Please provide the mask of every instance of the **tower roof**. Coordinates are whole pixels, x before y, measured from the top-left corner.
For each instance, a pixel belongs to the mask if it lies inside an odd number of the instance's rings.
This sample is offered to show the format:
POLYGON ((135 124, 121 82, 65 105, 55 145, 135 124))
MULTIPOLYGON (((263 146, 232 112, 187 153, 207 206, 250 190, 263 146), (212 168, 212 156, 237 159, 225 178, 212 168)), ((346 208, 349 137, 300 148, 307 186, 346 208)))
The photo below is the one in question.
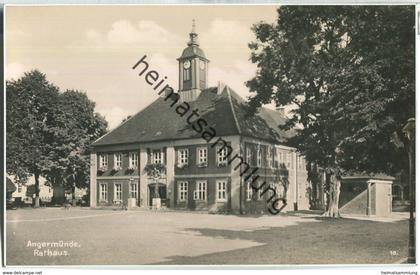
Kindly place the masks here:
POLYGON ((183 50, 182 55, 177 59, 184 59, 198 56, 206 60, 207 60, 203 50, 199 48, 198 39, 198 35, 195 30, 195 21, 193 18, 192 29, 190 35, 189 33, 190 39, 187 44, 189 46, 183 50))

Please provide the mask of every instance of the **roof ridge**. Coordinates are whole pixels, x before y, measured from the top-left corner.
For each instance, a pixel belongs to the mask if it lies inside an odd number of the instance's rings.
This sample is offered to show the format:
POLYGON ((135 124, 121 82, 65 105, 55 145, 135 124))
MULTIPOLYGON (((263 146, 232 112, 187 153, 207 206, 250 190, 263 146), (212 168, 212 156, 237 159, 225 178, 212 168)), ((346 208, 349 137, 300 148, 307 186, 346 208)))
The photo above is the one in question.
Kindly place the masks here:
MULTIPOLYGON (((233 106, 231 91, 231 88, 227 85, 225 85, 225 88, 227 92, 228 98, 232 113, 235 123, 236 126, 238 131, 238 134, 241 134, 241 130, 237 117, 235 110, 233 106)), ((233 89, 232 92, 234 92, 233 89)))

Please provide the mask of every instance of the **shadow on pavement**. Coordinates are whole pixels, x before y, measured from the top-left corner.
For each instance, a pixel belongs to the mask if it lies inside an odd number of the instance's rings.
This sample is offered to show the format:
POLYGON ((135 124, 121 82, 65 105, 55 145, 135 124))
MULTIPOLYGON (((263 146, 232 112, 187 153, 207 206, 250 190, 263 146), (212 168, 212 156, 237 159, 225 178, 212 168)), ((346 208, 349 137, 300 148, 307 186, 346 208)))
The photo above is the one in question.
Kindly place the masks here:
POLYGON ((210 229, 186 229, 205 236, 217 238, 249 240, 265 244, 264 245, 242 249, 202 255, 193 257, 174 256, 167 260, 156 264, 183 265, 241 264, 257 265, 262 264, 391 264, 407 256, 408 230, 408 220, 387 223, 364 220, 358 220, 346 218, 334 219, 326 217, 302 217, 302 219, 314 219, 320 222, 299 223, 295 225, 250 231, 241 231, 210 229))

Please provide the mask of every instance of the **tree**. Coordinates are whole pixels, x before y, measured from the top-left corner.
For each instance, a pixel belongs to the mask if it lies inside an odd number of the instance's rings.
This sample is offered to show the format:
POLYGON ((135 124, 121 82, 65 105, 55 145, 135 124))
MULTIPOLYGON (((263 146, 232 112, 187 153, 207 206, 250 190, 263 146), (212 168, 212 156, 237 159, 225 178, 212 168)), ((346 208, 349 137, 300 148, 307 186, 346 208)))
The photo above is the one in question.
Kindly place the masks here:
POLYGON ((293 105, 295 109, 283 128, 297 127, 297 134, 288 141, 306 155, 306 160, 316 167, 322 167, 326 173, 327 183, 326 190, 329 195, 328 216, 338 216, 338 202, 340 179, 343 174, 356 173, 395 173, 407 166, 401 142, 403 135, 401 129, 408 118, 414 116, 415 101, 414 78, 414 6, 408 6, 286 6, 278 8, 278 19, 276 24, 258 23, 252 27, 257 39, 248 45, 252 51, 251 61, 259 66, 256 76, 246 83, 253 95, 249 99, 252 112, 260 106, 274 101, 277 106, 293 105))
POLYGON ((39 207, 39 177, 44 175, 53 186, 63 185, 66 189, 71 187, 74 199, 75 187, 82 188, 88 186, 90 161, 89 154, 89 147, 91 143, 101 136, 106 133, 107 123, 103 117, 94 111, 95 104, 82 92, 70 90, 60 93, 58 88, 46 80, 46 76, 38 71, 34 70, 25 74, 21 79, 9 81, 6 86, 7 106, 6 120, 7 144, 6 157, 8 174, 14 175, 16 180, 22 183, 26 182, 28 176, 33 174, 35 178, 35 207, 39 207))
POLYGON ((46 76, 37 70, 33 70, 24 74, 22 78, 6 82, 6 167, 7 173, 13 175, 18 182, 24 183, 29 175, 33 174, 35 178, 35 207, 39 207, 39 177, 51 162, 51 152, 53 148, 52 142, 54 139, 54 114, 51 107, 55 105, 58 99, 58 88, 46 80, 46 76))
POLYGON ((53 156, 53 162, 45 172, 50 181, 54 184, 63 185, 68 189, 72 189, 73 203, 75 203, 75 188, 84 188, 89 186, 89 169, 90 165, 89 146, 97 139, 106 133, 107 129, 107 122, 101 115, 95 112, 95 103, 89 100, 86 94, 82 92, 73 90, 67 90, 59 95, 58 103, 55 107, 55 119, 56 123, 53 156))

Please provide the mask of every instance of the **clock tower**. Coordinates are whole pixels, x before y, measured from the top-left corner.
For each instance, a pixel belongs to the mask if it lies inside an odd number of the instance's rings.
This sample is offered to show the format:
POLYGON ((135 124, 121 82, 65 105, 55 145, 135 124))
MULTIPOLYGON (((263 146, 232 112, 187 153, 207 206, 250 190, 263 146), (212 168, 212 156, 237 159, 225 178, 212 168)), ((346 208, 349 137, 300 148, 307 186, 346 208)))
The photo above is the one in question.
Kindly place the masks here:
POLYGON ((207 88, 208 70, 208 66, 209 60, 205 56, 204 52, 199 46, 197 37, 199 37, 195 31, 195 23, 193 19, 192 30, 190 34, 190 39, 188 43, 188 47, 184 49, 181 56, 177 59, 179 63, 179 93, 181 100, 188 102, 189 101, 194 101, 200 94, 202 90, 207 88))

